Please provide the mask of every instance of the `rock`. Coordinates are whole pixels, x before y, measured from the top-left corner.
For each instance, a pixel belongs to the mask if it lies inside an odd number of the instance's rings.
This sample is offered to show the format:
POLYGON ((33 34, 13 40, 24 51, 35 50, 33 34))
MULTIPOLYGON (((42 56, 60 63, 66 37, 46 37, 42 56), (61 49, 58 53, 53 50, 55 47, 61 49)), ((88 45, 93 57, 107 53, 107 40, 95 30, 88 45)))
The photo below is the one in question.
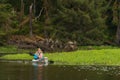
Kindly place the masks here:
POLYGON ((72 42, 73 41, 68 41, 64 49, 66 51, 73 51, 77 49, 77 45, 76 41, 72 42))

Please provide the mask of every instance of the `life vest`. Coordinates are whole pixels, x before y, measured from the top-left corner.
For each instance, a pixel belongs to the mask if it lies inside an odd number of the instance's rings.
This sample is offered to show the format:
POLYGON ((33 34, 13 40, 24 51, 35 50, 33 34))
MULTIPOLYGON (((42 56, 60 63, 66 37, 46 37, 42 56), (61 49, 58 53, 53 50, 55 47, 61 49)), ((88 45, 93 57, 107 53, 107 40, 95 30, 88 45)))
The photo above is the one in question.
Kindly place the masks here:
POLYGON ((34 59, 36 60, 40 58, 35 54, 34 53, 34 59))

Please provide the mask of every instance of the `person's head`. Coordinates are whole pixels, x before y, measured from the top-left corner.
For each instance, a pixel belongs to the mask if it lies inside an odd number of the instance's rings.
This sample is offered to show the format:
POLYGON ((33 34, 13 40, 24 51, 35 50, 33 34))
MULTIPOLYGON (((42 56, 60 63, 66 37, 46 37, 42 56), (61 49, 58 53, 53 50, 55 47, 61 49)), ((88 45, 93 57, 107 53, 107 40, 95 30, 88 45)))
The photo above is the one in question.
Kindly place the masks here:
POLYGON ((38 47, 38 52, 42 52, 43 51, 39 48, 38 47))

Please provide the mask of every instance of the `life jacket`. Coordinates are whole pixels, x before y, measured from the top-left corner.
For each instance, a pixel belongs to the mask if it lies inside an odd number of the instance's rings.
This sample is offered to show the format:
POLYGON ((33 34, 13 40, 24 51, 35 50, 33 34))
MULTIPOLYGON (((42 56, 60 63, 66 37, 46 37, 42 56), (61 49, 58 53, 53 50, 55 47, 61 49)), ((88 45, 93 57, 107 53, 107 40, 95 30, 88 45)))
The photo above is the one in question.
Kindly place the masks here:
POLYGON ((39 59, 39 58, 35 53, 34 56, 33 56, 35 60, 39 59))

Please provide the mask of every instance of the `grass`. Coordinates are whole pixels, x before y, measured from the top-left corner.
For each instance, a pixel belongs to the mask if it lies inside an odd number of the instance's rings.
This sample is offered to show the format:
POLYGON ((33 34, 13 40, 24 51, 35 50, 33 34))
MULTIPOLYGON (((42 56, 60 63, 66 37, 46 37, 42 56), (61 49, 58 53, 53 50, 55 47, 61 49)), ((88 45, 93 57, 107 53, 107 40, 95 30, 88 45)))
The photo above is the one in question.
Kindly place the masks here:
POLYGON ((46 55, 50 61, 51 60, 52 60, 56 62, 61 62, 67 64, 74 65, 78 65, 76 64, 81 65, 120 65, 120 49, 103 49, 101 50, 81 50, 73 52, 56 53, 54 54, 46 54, 46 55))
MULTIPOLYGON (((120 48, 112 48, 114 49, 110 48, 112 49, 107 48, 109 49, 105 49, 91 50, 80 50, 72 52, 68 52, 54 53, 49 53, 43 54, 47 57, 49 58, 47 59, 54 61, 56 65, 57 64, 59 64, 63 63, 61 64, 76 65, 120 65, 120 48)), ((9 59, 20 60, 18 59, 25 60, 23 59, 31 60, 34 58, 28 54, 16 54, 14 55, 8 55, 0 57, 0 59, 9 59)))
POLYGON ((0 57, 0 59, 13 60, 32 60, 34 58, 28 54, 15 54, 13 55, 7 55, 0 57))
POLYGON ((0 47, 0 52, 3 53, 7 53, 16 52, 18 50, 14 47, 12 46, 8 46, 6 47, 0 47))
POLYGON ((120 47, 116 46, 106 46, 102 45, 104 46, 81 46, 80 45, 79 50, 94 50, 107 49, 118 49, 120 47))
MULTIPOLYGON (((17 47, 15 46, 2 46, 4 47, 0 47, 0 53, 21 53, 19 52, 24 53, 28 53, 30 51, 22 49, 17 49, 17 47)), ((107 49, 118 49, 118 47, 110 46, 81 46, 80 45, 79 50, 94 50, 107 49)), ((30 50, 33 52, 35 50, 30 50)))
POLYGON ((15 53, 19 52, 23 53, 28 52, 28 50, 18 49, 16 48, 18 47, 12 46, 2 46, 4 47, 0 47, 0 53, 15 53))

